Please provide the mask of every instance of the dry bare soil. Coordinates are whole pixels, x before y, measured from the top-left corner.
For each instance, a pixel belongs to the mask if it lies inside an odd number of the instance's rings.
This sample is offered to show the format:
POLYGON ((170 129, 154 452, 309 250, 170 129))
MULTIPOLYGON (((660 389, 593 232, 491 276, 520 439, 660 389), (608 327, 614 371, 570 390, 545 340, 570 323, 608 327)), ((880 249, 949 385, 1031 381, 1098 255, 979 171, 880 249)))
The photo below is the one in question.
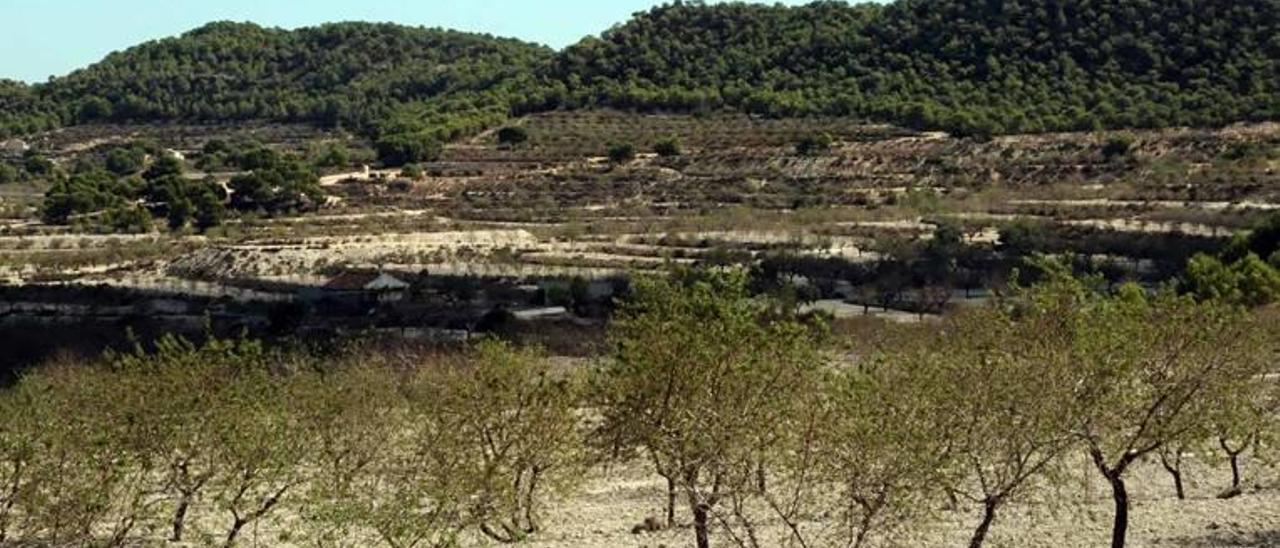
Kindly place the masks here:
MULTIPOLYGON (((1246 493, 1232 500, 1218 500, 1215 495, 1230 481, 1225 466, 1192 466, 1188 480, 1188 499, 1180 502, 1172 495, 1172 484, 1157 463, 1136 468, 1129 485, 1133 501, 1130 529, 1130 547, 1280 547, 1280 483, 1275 470, 1258 463, 1249 463, 1246 493)), ((528 545, 544 548, 681 547, 694 545, 692 530, 687 527, 656 533, 632 534, 631 529, 649 517, 662 517, 666 484, 643 468, 632 467, 603 472, 587 481, 584 492, 551 514, 549 528, 528 545)), ((1104 546, 1109 543, 1112 512, 1109 488, 1083 460, 1069 474, 1068 484, 1036 500, 1020 502, 1000 516, 986 546, 1059 548, 1104 546)), ((973 528, 981 519, 977 511, 953 511, 937 507, 934 519, 899 532, 894 538, 879 538, 877 546, 946 547, 966 546, 973 528)), ((765 539, 772 537, 782 547, 781 530, 776 524, 765 528, 765 539)), ((721 535, 713 545, 736 546, 732 540, 721 535)))

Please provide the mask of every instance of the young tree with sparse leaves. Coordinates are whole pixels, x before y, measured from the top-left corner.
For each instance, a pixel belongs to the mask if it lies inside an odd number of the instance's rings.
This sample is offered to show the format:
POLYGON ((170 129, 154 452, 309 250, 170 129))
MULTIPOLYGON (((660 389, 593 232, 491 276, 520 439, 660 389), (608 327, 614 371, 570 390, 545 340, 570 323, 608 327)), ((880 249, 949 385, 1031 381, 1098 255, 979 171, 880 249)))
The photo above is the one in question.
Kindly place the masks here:
POLYGON ((1074 340, 1071 358, 1079 372, 1077 402, 1082 407, 1076 429, 1094 465, 1111 487, 1115 508, 1112 548, 1123 548, 1127 539, 1129 500, 1126 477, 1133 464, 1204 426, 1218 403, 1243 379, 1252 379, 1265 370, 1266 358, 1259 352, 1261 331, 1250 315, 1235 307, 1211 301, 1202 303, 1164 291, 1149 295, 1135 286, 1125 286, 1117 295, 1108 297, 1080 291, 1082 297, 1072 310, 1069 328, 1074 340))
POLYGON ((603 434, 622 444, 641 447, 664 476, 674 479, 676 489, 684 496, 693 519, 695 540, 698 548, 710 547, 713 522, 739 541, 753 543, 751 520, 740 512, 733 499, 767 490, 768 466, 793 421, 799 420, 803 398, 815 390, 822 366, 815 351, 813 327, 794 320, 767 318, 768 306, 748 297, 745 272, 682 271, 669 278, 649 278, 636 281, 631 299, 624 304, 614 324, 612 356, 601 372, 599 405, 605 417, 603 434))

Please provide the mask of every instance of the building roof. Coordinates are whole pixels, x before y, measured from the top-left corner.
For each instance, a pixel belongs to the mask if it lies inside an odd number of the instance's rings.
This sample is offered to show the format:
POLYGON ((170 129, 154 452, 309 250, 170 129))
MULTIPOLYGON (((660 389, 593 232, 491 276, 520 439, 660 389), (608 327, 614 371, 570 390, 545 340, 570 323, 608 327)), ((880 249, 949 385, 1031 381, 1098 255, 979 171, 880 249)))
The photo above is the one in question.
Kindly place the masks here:
POLYGON ((535 308, 513 311, 512 316, 520 320, 530 320, 559 317, 567 315, 568 311, 565 307, 559 306, 535 308))
POLYGON ((348 291, 391 291, 408 289, 409 284, 389 274, 373 272, 347 272, 334 277, 325 284, 325 289, 348 291))

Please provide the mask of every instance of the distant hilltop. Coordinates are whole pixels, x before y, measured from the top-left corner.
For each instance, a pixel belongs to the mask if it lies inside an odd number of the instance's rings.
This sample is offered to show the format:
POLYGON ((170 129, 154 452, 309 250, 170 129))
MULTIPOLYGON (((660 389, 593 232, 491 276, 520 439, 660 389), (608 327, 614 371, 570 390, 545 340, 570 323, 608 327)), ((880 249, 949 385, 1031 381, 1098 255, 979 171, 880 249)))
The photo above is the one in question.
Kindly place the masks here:
POLYGON ((913 128, 972 135, 1177 126, 1218 126, 1241 121, 1280 120, 1280 3, 1274 0, 1156 2, 1144 0, 901 0, 887 5, 816 2, 803 7, 675 2, 634 16, 633 20, 560 51, 512 39, 391 24, 339 23, 288 31, 243 23, 215 22, 177 37, 141 44, 48 83, 33 85, 0 80, 0 139, 62 126, 96 122, 269 120, 345 127, 394 147, 417 149, 477 133, 515 114, 601 106, 640 111, 701 112, 726 109, 773 117, 821 115, 859 117, 913 128))

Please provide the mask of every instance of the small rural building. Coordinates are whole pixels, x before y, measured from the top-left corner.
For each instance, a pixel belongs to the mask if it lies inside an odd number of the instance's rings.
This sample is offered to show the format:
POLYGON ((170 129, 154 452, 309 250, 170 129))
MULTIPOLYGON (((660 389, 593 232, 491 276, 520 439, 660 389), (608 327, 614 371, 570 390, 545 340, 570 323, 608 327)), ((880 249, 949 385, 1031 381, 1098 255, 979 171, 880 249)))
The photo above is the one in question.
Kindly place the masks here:
POLYGON ((327 294, 345 297, 375 298, 379 302, 395 302, 403 299, 406 291, 410 288, 410 284, 396 277, 386 273, 368 272, 347 272, 339 275, 329 280, 323 288, 327 294))
POLYGON ((569 311, 564 306, 550 306, 546 307, 531 308, 513 311, 512 316, 516 319, 524 321, 529 321, 547 319, 560 319, 570 317, 569 311))

